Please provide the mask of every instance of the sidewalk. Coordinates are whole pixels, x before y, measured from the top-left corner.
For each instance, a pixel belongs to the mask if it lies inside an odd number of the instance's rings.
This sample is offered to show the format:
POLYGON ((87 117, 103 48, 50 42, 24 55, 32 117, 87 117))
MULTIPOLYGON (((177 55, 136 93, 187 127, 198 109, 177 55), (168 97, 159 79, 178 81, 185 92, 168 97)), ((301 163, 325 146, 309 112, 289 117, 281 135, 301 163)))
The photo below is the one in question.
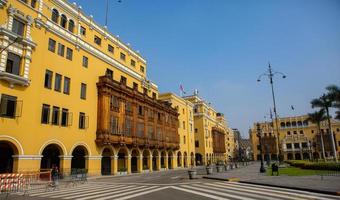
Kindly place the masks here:
POLYGON ((210 175, 203 176, 203 178, 207 178, 212 179, 230 181, 228 180, 239 179, 239 182, 252 184, 261 185, 271 186, 284 188, 304 190, 314 192, 323 193, 327 194, 340 195, 340 177, 334 177, 328 176, 321 180, 321 177, 317 175, 309 176, 289 176, 285 175, 275 176, 267 176, 264 172, 264 174, 259 173, 260 163, 256 162, 254 164, 240 168, 235 169, 225 172, 220 173, 214 172, 214 174, 210 175))

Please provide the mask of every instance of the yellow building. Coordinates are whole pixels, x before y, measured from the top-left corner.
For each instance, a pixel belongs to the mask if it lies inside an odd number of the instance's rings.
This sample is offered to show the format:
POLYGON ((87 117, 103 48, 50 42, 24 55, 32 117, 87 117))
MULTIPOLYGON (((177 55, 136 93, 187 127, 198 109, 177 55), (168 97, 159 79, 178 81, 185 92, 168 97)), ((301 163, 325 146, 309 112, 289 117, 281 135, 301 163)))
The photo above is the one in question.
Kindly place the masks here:
MULTIPOLYGON (((322 158, 321 141, 321 137, 317 130, 317 126, 309 121, 307 121, 308 117, 306 114, 302 116, 288 117, 278 119, 279 129, 279 147, 283 155, 285 160, 317 159, 322 158)), ((262 133, 262 148, 264 159, 276 159, 277 149, 277 145, 276 128, 275 123, 267 122, 260 122, 260 129, 262 133)), ((321 124, 321 131, 323 134, 323 138, 325 150, 325 157, 330 159, 334 157, 332 147, 331 135, 329 134, 327 121, 323 121, 321 124)), ((257 132, 256 122, 250 132, 250 139, 252 144, 255 161, 260 159, 260 151, 259 140, 256 134, 257 132)), ((332 119, 331 122, 332 129, 335 140, 338 157, 340 157, 340 122, 332 119)))
MULTIPOLYGON (((103 173, 116 174, 119 166, 123 165, 122 170, 131 173, 132 163, 138 166, 137 172, 141 172, 144 164, 149 171, 170 168, 172 151, 177 150, 176 133, 172 130, 177 127, 175 115, 169 106, 158 101, 158 89, 156 85, 146 78, 146 60, 137 52, 95 22, 92 16, 86 16, 81 7, 64 0, 0 0, 0 89, 1 105, 0 128, 0 172, 37 171, 57 165, 63 173, 69 173, 72 168, 86 168, 91 175, 103 173), (113 117, 106 125, 99 117, 98 105, 103 109, 111 106, 113 110, 119 106, 125 115, 134 114, 135 118, 141 120, 141 114, 145 116, 144 120, 158 125, 147 125, 142 122, 136 122, 130 127, 120 121, 118 125, 113 117), (143 105, 136 100, 133 105, 118 100, 109 102, 108 99, 115 100, 113 95, 106 99, 108 92, 116 93, 117 89, 126 91, 143 100, 143 105), (115 132, 114 127, 136 131, 144 131, 137 145, 133 142, 127 143, 132 136, 124 136, 125 132, 115 132), (102 136, 108 135, 120 134, 118 140, 126 143, 119 145, 111 137, 103 140, 102 136), (151 133, 157 144, 152 146, 146 132, 151 133), (98 101, 98 89, 103 89, 101 101, 98 101), (112 127, 109 132, 104 132, 108 127, 112 127), (152 111, 153 104, 157 110, 152 111), (109 139, 108 143, 102 143, 109 139), (158 114, 158 118, 153 116, 158 114)), ((127 121, 129 117, 123 118, 127 121)))
POLYGON ((194 123, 193 104, 190 102, 180 97, 173 93, 164 93, 159 95, 159 99, 171 103, 172 107, 178 111, 179 115, 178 119, 179 121, 179 126, 178 130, 180 141, 180 147, 176 154, 177 163, 177 167, 188 167, 195 166, 195 150, 194 123))
POLYGON ((222 113, 218 113, 211 105, 198 96, 197 92, 195 91, 194 95, 184 97, 184 99, 191 102, 194 106, 194 123, 195 145, 195 152, 196 165, 200 165, 205 164, 214 163, 218 161, 225 161, 228 159, 226 153, 226 141, 227 139, 226 134, 228 128, 222 113))

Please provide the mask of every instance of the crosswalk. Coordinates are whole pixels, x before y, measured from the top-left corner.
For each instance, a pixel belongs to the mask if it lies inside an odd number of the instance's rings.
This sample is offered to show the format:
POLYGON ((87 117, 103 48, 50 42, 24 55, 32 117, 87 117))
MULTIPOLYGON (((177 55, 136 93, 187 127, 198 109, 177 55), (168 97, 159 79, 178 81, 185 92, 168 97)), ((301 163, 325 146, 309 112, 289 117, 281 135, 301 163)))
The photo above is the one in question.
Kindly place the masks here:
MULTIPOLYGON (((82 200, 112 200, 110 199, 121 200, 131 199, 159 191, 165 192, 168 195, 173 195, 171 189, 195 195, 199 199, 234 200, 272 200, 276 199, 291 200, 304 200, 308 199, 323 200, 333 200, 337 199, 340 200, 340 196, 335 196, 296 190, 273 187, 263 186, 233 182, 198 182, 182 184, 167 184, 159 185, 155 184, 115 183, 101 183, 89 182, 88 184, 80 185, 75 187, 65 188, 60 188, 60 189, 48 192, 42 190, 33 191, 28 195, 34 197, 40 197, 44 199, 62 199, 69 200, 67 199, 82 200)), ((181 199, 180 195, 175 199, 181 199)))

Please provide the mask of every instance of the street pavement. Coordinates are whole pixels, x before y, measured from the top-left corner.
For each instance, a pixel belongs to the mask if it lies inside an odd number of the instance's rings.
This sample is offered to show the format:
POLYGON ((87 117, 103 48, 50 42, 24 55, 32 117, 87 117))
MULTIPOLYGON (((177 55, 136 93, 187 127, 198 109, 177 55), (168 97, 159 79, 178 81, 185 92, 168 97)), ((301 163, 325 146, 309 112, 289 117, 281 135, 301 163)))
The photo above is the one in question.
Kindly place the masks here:
POLYGON ((322 200, 335 199, 340 200, 340 196, 335 196, 297 190, 280 188, 233 182, 219 181, 201 178, 205 175, 205 171, 202 167, 198 169, 199 178, 192 180, 188 179, 187 170, 177 170, 160 172, 156 172, 145 174, 136 174, 125 176, 113 176, 90 178, 87 183, 66 187, 62 185, 55 190, 46 192, 44 188, 31 191, 28 197, 16 195, 11 195, 10 199, 44 200, 49 199, 59 200, 63 199, 90 200, 112 200, 110 199, 121 200, 130 199, 137 200, 158 199, 171 200, 190 200, 213 199, 221 200, 228 199, 247 200, 256 199, 263 200, 284 199, 291 200, 314 199, 322 200))

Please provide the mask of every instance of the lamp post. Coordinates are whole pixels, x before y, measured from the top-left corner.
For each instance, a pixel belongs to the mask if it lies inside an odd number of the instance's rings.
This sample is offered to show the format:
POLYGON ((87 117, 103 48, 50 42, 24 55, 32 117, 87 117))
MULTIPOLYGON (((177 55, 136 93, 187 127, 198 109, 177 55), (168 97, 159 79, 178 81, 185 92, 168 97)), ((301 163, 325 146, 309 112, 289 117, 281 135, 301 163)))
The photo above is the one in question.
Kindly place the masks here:
POLYGON ((278 74, 282 75, 282 78, 286 78, 286 75, 281 72, 276 72, 272 70, 270 63, 269 62, 268 68, 268 72, 266 73, 261 74, 258 78, 257 81, 260 82, 262 77, 265 76, 267 76, 269 80, 271 86, 271 90, 273 103, 274 109, 273 107, 275 117, 275 121, 277 137, 277 146, 276 144, 277 150, 277 158, 279 161, 281 154, 281 150, 279 146, 279 132, 278 121, 276 105, 274 89, 273 84, 273 79, 274 75, 278 74))
POLYGON ((261 132, 260 124, 258 123, 256 124, 257 128, 257 136, 259 140, 260 150, 260 158, 261 162, 260 173, 265 173, 266 171, 264 167, 263 159, 262 144, 262 130, 261 132))
POLYGON ((17 37, 10 43, 5 47, 4 48, 0 50, 0 54, 10 46, 17 42, 20 42, 24 39, 20 36, 17 37))

